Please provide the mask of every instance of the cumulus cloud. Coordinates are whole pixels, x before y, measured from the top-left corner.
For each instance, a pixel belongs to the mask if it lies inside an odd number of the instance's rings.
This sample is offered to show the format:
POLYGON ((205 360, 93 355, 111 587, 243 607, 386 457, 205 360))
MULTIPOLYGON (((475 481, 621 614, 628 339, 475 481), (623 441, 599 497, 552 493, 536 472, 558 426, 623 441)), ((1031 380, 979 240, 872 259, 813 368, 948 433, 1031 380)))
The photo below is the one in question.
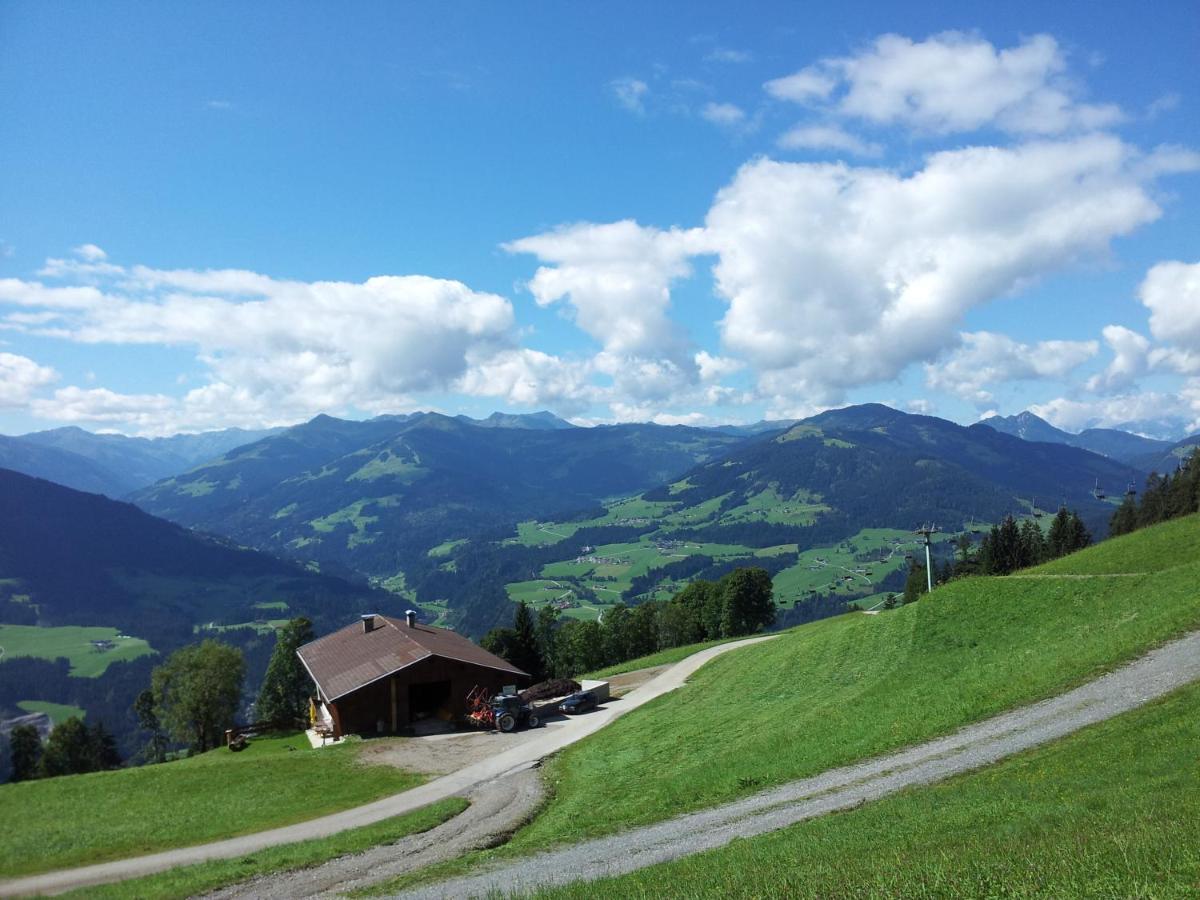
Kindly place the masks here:
POLYGON ((1035 35, 1010 48, 999 49, 978 36, 947 31, 919 42, 897 34, 884 34, 856 54, 822 60, 786 77, 767 82, 766 91, 776 98, 802 103, 827 102, 832 112, 880 125, 901 125, 926 133, 945 134, 995 127, 1011 133, 1045 135, 1104 128, 1122 120, 1122 113, 1115 105, 1082 103, 1078 85, 1067 75, 1067 58, 1051 35, 1035 35))
POLYGON ((39 417, 63 422, 97 424, 131 424, 152 429, 177 407, 177 402, 169 396, 158 394, 133 395, 117 393, 104 388, 83 389, 74 385, 56 390, 53 397, 36 399, 30 405, 31 411, 39 417))
POLYGON ((106 260, 108 255, 105 251, 96 245, 91 243, 86 243, 76 247, 71 251, 77 256, 88 262, 100 262, 106 260))
POLYGON ((836 125, 799 125, 782 134, 776 142, 783 149, 829 150, 840 151, 863 157, 876 157, 881 155, 883 151, 882 145, 864 141, 836 125))
POLYGON ((714 270, 718 292, 730 306, 720 325, 725 348, 759 369, 762 389, 780 395, 779 408, 839 402, 847 388, 893 379, 911 362, 930 359, 956 342, 957 323, 969 309, 1019 289, 1038 278, 1081 259, 1104 254, 1111 240, 1155 219, 1161 213, 1135 168, 1142 157, 1132 148, 1112 136, 1089 136, 1066 141, 1028 144, 1014 148, 971 148, 935 154, 912 176, 835 164, 784 163, 763 159, 747 164, 718 196, 706 220, 706 244, 720 256, 714 270))
POLYGON ((627 110, 640 115, 645 113, 644 101, 649 92, 649 87, 644 81, 630 77, 623 77, 609 82, 609 88, 619 104, 627 110))
POLYGON ((746 114, 741 108, 731 103, 723 103, 709 102, 701 110, 701 117, 714 124, 726 127, 739 125, 745 120, 746 114))
MULTIPOLYGON (((17 279, 0 279, 0 306, 18 307, 0 314, 0 326, 90 344, 150 344, 193 348, 209 375, 210 383, 189 392, 179 403, 178 418, 232 423, 295 420, 321 411, 394 408, 414 393, 448 388, 478 359, 514 345, 512 304, 497 295, 472 291, 463 283, 420 276, 381 276, 360 283, 279 281, 256 273, 231 270, 163 271, 139 266, 105 273, 104 285, 56 285, 17 279)), ((81 393, 66 387, 34 409, 37 414, 69 421, 116 421, 123 415, 138 424, 171 409, 162 396, 140 395, 123 406, 118 395, 98 389, 81 393)), ((68 268, 63 275, 80 276, 68 268)))
POLYGON ((574 310, 575 323, 601 344, 605 350, 617 356, 676 357, 687 348, 687 340, 669 315, 671 283, 692 273, 688 257, 704 250, 701 230, 660 230, 627 220, 609 224, 579 223, 504 244, 507 252, 533 254, 542 263, 527 286, 541 307, 566 299, 574 310))
POLYGON ((1200 351, 1200 262, 1192 263, 1170 261, 1157 264, 1150 269, 1139 288, 1138 295, 1141 302, 1150 311, 1150 330, 1156 339, 1193 351, 1200 351))
POLYGON ((21 408, 26 406, 39 390, 57 381, 60 375, 52 368, 40 365, 27 357, 0 351, 0 408, 21 408))
POLYGON ((1146 373, 1149 367, 1150 342, 1146 337, 1123 326, 1111 325, 1103 328, 1102 335, 1113 355, 1110 362, 1103 372, 1089 379, 1086 384, 1087 389, 1093 391, 1116 392, 1125 390, 1138 378, 1146 373))
POLYGON ((1177 439, 1183 433, 1190 433, 1200 430, 1200 379, 1192 378, 1185 382, 1180 390, 1170 393, 1149 391, 1086 399, 1057 398, 1042 404, 1031 405, 1031 411, 1057 427, 1074 432, 1093 427, 1129 427, 1148 436, 1164 439, 1177 439))
POLYGON ((1061 378, 1098 353, 1098 342, 1053 340, 1030 344, 1020 343, 1005 335, 982 331, 961 334, 961 343, 944 361, 925 365, 926 383, 931 389, 947 391, 973 403, 982 410, 990 407, 995 398, 989 389, 996 385, 1016 380, 1061 378))

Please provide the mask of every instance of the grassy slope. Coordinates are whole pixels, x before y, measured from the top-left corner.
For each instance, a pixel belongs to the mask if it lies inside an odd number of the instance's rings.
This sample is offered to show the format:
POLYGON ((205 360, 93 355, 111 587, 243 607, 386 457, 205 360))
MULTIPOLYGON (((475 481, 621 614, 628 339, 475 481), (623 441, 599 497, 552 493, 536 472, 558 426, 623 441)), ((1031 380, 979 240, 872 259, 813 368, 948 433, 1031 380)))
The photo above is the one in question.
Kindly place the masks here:
POLYGON ((656 653, 630 660, 599 670, 581 675, 578 679, 605 679, 620 674, 646 668, 674 663, 704 649, 743 638, 728 638, 680 646, 660 651, 656 653))
POLYGON ((146 641, 135 637, 118 638, 118 629, 107 627, 93 627, 73 626, 45 627, 1 624, 0 629, 0 644, 8 657, 38 657, 51 660, 61 657, 67 658, 71 665, 70 675, 82 677, 95 677, 101 675, 112 662, 129 660, 155 652, 146 641), (115 643, 111 649, 100 651, 91 645, 92 640, 106 640, 115 643))
POLYGON ((76 717, 82 719, 86 718, 86 711, 77 706, 41 701, 22 701, 17 704, 20 709, 27 713, 47 713, 55 725, 60 724, 70 717, 76 717))
POLYGON ((929 787, 909 790, 848 813, 823 817, 777 832, 626 876, 539 895, 558 897, 967 897, 1194 897, 1200 884, 1200 774, 1195 753, 1200 741, 1200 686, 1193 686, 1157 702, 982 771, 929 787))
MULTIPOLYGON (((920 603, 875 616, 849 616, 803 626, 766 644, 732 652, 702 668, 687 687, 636 711, 560 755, 547 769, 556 795, 542 815, 516 836, 511 847, 520 849, 602 833, 722 802, 758 789, 917 742, 1011 707, 1062 691, 1185 630, 1200 627, 1200 561, 1129 578, 970 579, 944 587, 920 603)), ((1058 566, 1080 572, 1103 567, 1106 556, 1145 558, 1160 567, 1178 560, 1174 550, 1200 532, 1200 516, 1164 528, 1148 530, 1093 548, 1058 566)))
POLYGON ((286 825, 370 801, 415 786, 422 778, 385 766, 362 767, 357 761, 357 747, 353 744, 312 750, 302 734, 293 737, 252 741, 248 749, 236 755, 223 748, 188 760, 153 766, 0 786, 0 820, 21 825, 0 831, 0 878, 111 860, 286 825))
POLYGON ((406 836, 429 830, 463 811, 469 804, 461 798, 449 798, 404 815, 368 826, 339 833, 330 837, 269 848, 246 856, 178 868, 147 877, 69 893, 66 897, 107 898, 151 898, 158 900, 181 900, 260 876, 312 867, 337 857, 392 843, 406 836))

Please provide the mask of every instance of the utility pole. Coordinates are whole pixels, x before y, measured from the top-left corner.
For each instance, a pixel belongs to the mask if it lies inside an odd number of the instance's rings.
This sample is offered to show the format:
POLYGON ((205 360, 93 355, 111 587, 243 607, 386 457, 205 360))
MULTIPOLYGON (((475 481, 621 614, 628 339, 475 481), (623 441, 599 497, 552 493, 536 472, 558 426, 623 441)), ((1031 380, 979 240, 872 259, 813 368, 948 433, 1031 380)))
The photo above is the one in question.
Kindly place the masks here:
POLYGON ((938 532, 937 525, 924 525, 914 531, 914 534, 923 535, 925 551, 928 592, 932 592, 932 586, 931 545, 931 535, 938 532))

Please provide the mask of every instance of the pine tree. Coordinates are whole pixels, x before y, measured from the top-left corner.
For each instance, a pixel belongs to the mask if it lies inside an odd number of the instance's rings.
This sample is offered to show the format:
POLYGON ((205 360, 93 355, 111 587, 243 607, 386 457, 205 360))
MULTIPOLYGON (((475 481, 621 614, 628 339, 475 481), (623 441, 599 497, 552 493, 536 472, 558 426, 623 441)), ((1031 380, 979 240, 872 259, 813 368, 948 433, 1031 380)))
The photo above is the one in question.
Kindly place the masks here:
POLYGON ((266 671, 255 708, 255 716, 260 721, 287 723, 307 716, 312 683, 296 652, 299 647, 312 641, 315 637, 311 621, 303 616, 290 621, 277 631, 274 649, 266 671))
POLYGON ((13 782, 29 780, 38 777, 39 765, 43 752, 43 748, 37 729, 29 724, 12 728, 9 739, 11 766, 11 778, 13 782))
POLYGON ((1110 520, 1109 527, 1110 536, 1117 536, 1129 533, 1137 528, 1138 515, 1137 506, 1132 497, 1127 495, 1120 506, 1113 514, 1110 520))
POLYGON ((1036 565, 1044 561, 1047 555, 1046 541, 1042 531, 1036 520, 1031 518, 1024 521, 1020 529, 1020 543, 1021 551, 1020 568, 1036 565))
POLYGON ((167 743, 166 735, 163 731, 156 707, 153 692, 148 689, 142 691, 135 700, 133 709, 140 728, 150 733, 150 737, 146 746, 142 751, 142 755, 149 763, 160 763, 164 761, 167 743))
POLYGON ((905 584, 902 600, 903 605, 916 602, 922 594, 927 592, 928 586, 925 568, 922 564, 914 560, 911 565, 905 584))
POLYGON ((515 634, 513 650, 515 658, 508 660, 533 677, 534 681, 541 681, 544 675, 544 664, 539 652, 533 617, 526 603, 520 601, 514 614, 513 630, 515 634))
POLYGON ((1058 511, 1051 525, 1048 536, 1048 554, 1051 559, 1063 556, 1068 550, 1070 514, 1065 506, 1061 506, 1058 511))
POLYGON ((559 616, 558 610, 548 604, 538 610, 535 634, 539 655, 542 661, 544 673, 548 676, 555 671, 554 649, 555 643, 554 638, 559 616))

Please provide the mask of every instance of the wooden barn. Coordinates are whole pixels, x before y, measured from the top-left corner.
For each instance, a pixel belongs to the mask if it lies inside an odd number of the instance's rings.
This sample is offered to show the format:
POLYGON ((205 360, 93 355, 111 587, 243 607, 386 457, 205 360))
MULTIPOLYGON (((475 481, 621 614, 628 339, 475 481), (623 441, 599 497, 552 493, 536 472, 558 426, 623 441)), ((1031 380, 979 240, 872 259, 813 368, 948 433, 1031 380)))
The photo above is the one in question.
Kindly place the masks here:
POLYGON ((496 694, 505 686, 528 684, 531 676, 451 630, 419 624, 411 610, 403 621, 377 614, 361 616, 361 621, 300 647, 296 652, 317 687, 316 714, 318 728, 337 737, 348 734, 398 733, 423 720, 457 721, 465 717, 467 694, 478 685, 496 694))

